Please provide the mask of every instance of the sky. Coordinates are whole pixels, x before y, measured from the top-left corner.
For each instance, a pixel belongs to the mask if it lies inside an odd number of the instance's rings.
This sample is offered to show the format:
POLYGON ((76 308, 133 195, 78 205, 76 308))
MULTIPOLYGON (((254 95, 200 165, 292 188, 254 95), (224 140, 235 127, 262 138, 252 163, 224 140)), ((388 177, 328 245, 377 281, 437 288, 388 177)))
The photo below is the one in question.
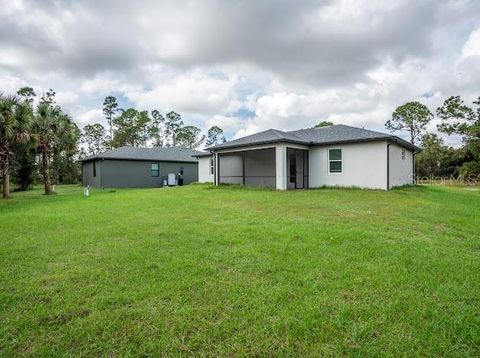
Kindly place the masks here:
MULTIPOLYGON (((450 95, 459 95, 469 104, 480 95, 480 0, 393 0, 389 1, 359 0, 271 0, 191 0, 142 0, 130 1, 118 0, 48 1, 0 0, 0 93, 15 93, 21 86, 32 86, 39 96, 52 87, 57 93, 57 101, 74 119, 80 127, 92 123, 107 124, 101 110, 105 96, 114 95, 122 108, 157 109, 164 113, 174 110, 181 114, 186 125, 196 125, 205 131, 214 124, 223 128, 229 140, 270 128, 289 130, 311 127, 323 120, 381 131, 396 107, 412 100, 423 102, 433 113, 450 95)), ((445 137, 447 144, 459 145, 459 137, 445 137)), ((435 121, 428 128, 435 131, 435 121)))

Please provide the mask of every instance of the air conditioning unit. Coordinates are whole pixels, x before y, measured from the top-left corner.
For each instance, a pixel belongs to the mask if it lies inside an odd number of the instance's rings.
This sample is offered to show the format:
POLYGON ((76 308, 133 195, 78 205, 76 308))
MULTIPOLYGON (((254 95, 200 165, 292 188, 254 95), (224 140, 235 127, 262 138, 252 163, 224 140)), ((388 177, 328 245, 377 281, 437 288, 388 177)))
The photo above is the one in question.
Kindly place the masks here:
POLYGON ((169 173, 168 176, 168 186, 175 186, 176 184, 176 174, 174 173, 169 173))

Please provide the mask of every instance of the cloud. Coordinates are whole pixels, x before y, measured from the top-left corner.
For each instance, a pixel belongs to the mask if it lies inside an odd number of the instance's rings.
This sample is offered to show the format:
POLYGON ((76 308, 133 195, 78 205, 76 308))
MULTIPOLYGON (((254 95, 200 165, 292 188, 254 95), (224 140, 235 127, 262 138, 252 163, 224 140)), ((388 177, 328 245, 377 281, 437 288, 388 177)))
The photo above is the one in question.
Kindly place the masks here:
POLYGON ((199 70, 195 70, 176 75, 170 78, 164 78, 150 89, 142 91, 128 92, 126 94, 131 101, 141 108, 160 108, 166 111, 175 109, 177 111, 192 114, 208 114, 212 115, 220 112, 230 113, 234 112, 240 108, 241 104, 235 91, 235 86, 242 80, 237 76, 233 75, 225 76, 212 75, 199 70))
POLYGON ((381 130, 396 106, 410 100, 421 100, 433 110, 449 95, 461 95, 468 102, 477 96, 480 77, 480 2, 472 0, 420 1, 407 0, 377 1, 359 0, 243 1, 203 0, 138 0, 134 2, 123 0, 48 1, 12 0, 0 7, 0 91, 11 93, 25 85, 33 86, 39 95, 49 87, 57 91, 57 100, 82 125, 96 121, 105 121, 100 110, 104 97, 111 94, 117 96, 122 105, 146 109, 175 110, 182 114, 185 122, 205 129, 214 124, 224 127, 229 136, 236 137, 266 128, 293 129, 313 125, 323 119, 381 130))
POLYGON ((89 109, 91 110, 82 111, 84 112, 76 116, 76 119, 78 123, 82 126, 89 124, 96 123, 100 123, 105 126, 106 125, 104 117, 102 110, 98 109, 89 109))

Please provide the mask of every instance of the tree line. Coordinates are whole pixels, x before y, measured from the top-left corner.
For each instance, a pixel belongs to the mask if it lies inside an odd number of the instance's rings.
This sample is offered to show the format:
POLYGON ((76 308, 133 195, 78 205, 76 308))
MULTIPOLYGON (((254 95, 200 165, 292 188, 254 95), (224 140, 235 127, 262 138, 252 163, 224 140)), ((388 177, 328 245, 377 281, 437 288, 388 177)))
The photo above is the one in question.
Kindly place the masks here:
POLYGON ((10 181, 18 185, 17 190, 26 190, 38 181, 43 183, 45 195, 55 194, 51 184, 70 183, 78 183, 81 174, 79 159, 88 155, 95 155, 107 150, 126 145, 140 147, 182 146, 196 148, 206 141, 207 146, 225 142, 223 130, 217 126, 210 127, 206 136, 201 134, 201 130, 195 126, 185 125, 180 114, 171 111, 163 115, 156 109, 150 112, 131 108, 124 110, 119 107, 116 98, 112 96, 106 97, 103 106, 103 111, 108 124, 108 131, 99 123, 86 125, 82 132, 70 116, 55 101, 56 92, 50 89, 38 99, 32 87, 22 87, 13 95, 0 94, 0 177, 2 181, 2 198, 8 198, 10 194, 10 181))
POLYGON ((222 129, 217 126, 211 127, 206 135, 202 135, 200 128, 192 125, 185 125, 180 114, 174 111, 170 111, 164 115, 158 110, 149 111, 132 108, 124 109, 120 108, 115 96, 106 96, 103 105, 103 112, 107 121, 107 128, 98 123, 85 125, 82 139, 86 147, 86 155, 95 155, 109 149, 117 148, 123 146, 148 147, 159 147, 182 146, 195 149, 205 142, 207 146, 218 144, 226 140, 222 129))
POLYGON ((35 171, 39 169, 46 194, 54 194, 51 182, 67 182, 75 179, 68 176, 77 176, 78 168, 76 161, 77 145, 82 133, 70 116, 63 111, 55 102, 55 92, 50 90, 43 94, 35 106, 34 101, 36 95, 32 87, 23 87, 14 95, 8 95, 0 94, 0 171, 2 179, 2 197, 7 198, 10 193, 10 181, 12 174, 15 182, 23 189, 27 189, 34 181, 35 171))
POLYGON ((396 108, 392 115, 392 118, 385 123, 385 127, 392 132, 402 131, 408 131, 410 135, 410 142, 423 150, 415 156, 416 176, 421 178, 438 177, 451 177, 477 181, 480 177, 480 97, 472 102, 473 106, 466 105, 460 96, 451 96, 444 101, 443 105, 437 108, 435 114, 425 105, 416 101, 406 103, 396 108), (450 136, 455 135, 462 137, 462 144, 458 149, 445 145, 444 140, 435 133, 428 132, 426 128, 435 117, 439 119, 437 130, 450 136))

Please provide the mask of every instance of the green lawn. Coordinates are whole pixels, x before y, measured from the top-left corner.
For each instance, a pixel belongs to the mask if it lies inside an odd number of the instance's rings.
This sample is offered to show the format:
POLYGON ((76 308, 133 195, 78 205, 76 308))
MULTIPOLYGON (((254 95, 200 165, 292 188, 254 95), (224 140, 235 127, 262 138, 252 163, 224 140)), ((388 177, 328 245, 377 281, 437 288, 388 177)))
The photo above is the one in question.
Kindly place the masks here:
POLYGON ((328 356, 480 356, 480 192, 456 188, 427 187, 405 188, 388 192, 332 189, 282 192, 229 187, 213 188, 205 184, 168 189, 124 190, 96 190, 87 198, 82 197, 82 188, 74 186, 60 187, 56 196, 42 196, 40 190, 13 194, 13 200, 0 201, 0 355, 156 356, 160 355, 255 356, 287 355, 328 356))

